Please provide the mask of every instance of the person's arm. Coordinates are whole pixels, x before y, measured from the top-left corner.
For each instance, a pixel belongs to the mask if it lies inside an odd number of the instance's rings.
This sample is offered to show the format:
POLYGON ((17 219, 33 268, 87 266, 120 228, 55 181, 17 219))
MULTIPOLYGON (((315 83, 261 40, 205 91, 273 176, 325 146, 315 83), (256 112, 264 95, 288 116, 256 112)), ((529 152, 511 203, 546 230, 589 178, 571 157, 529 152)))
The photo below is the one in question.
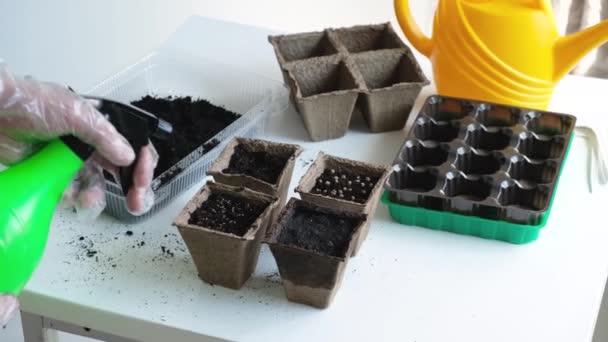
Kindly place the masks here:
MULTIPOLYGON (((10 165, 27 157, 44 142, 70 133, 95 148, 96 152, 87 163, 73 185, 66 193, 67 200, 75 200, 80 209, 94 208, 98 211, 103 208, 105 196, 102 167, 115 174, 117 167, 129 165, 135 159, 135 154, 124 137, 120 135, 108 120, 88 101, 75 94, 66 88, 55 84, 36 81, 30 78, 15 78, 4 65, 0 63, 0 163, 10 165)), ((133 186, 128 192, 128 207, 133 214, 142 214, 150 209, 152 200, 150 187, 158 156, 151 144, 139 151, 139 161, 135 169, 133 186)))
MULTIPOLYGON (((0 164, 11 165, 28 157, 47 141, 66 135, 72 135, 94 147, 96 152, 85 164, 70 187, 65 193, 64 199, 73 203, 81 215, 92 217, 99 215, 105 206, 105 183, 102 168, 116 174, 117 167, 130 165, 135 159, 135 153, 127 141, 95 107, 93 103, 86 100, 61 85, 36 81, 30 78, 19 78, 12 75, 0 61, 0 164)), ((154 170, 159 158, 151 143, 139 151, 138 163, 135 167, 133 185, 127 195, 127 204, 129 211, 136 215, 140 215, 148 211, 152 206, 154 201, 151 186, 154 170)), ((18 303, 14 295, 0 294, 0 326, 4 325, 18 311, 18 303)))

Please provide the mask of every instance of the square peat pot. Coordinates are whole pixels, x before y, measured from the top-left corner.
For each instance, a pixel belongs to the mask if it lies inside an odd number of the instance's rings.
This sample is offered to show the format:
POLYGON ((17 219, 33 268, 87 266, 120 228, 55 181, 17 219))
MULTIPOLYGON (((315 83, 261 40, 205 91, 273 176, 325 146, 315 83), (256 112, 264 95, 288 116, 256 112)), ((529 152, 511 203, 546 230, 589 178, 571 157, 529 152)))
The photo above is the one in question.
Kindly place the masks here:
POLYGON ((239 289, 249 278, 256 266, 260 250, 261 241, 267 230, 271 215, 277 205, 277 199, 251 190, 213 183, 208 183, 202 190, 195 195, 175 220, 174 224, 178 229, 188 248, 202 280, 209 283, 235 289, 239 289))
POLYGON ((322 32, 310 32, 285 35, 269 36, 268 39, 273 48, 284 78, 285 82, 288 83, 288 74, 287 69, 293 62, 312 59, 334 55, 339 53, 338 46, 332 33, 324 31, 322 32))
POLYGON ((333 300, 341 284, 348 261, 362 228, 366 221, 366 215, 322 207, 303 201, 292 198, 282 212, 278 222, 273 225, 267 233, 266 240, 277 263, 287 297, 289 301, 300 303, 319 308, 327 308, 333 300))
POLYGON ((318 141, 340 138, 346 134, 359 94, 363 89, 362 80, 355 75, 353 63, 349 60, 344 60, 340 57, 334 58, 328 57, 319 59, 296 62, 289 68, 289 83, 292 93, 292 98, 298 111, 301 115, 311 140, 318 141))
POLYGON ((255 191, 260 192, 279 199, 279 205, 273 218, 277 217, 280 210, 286 203, 288 189, 292 177, 296 159, 302 151, 301 147, 297 145, 279 143, 255 139, 237 138, 230 142, 210 168, 208 173, 213 176, 216 182, 233 186, 242 187, 255 191))
POLYGON ((335 33, 336 40, 347 52, 351 54, 369 51, 373 51, 404 48, 406 46, 396 33, 390 23, 381 23, 383 24, 361 25, 345 28, 329 30, 335 33))
POLYGON ((328 155, 321 152, 301 180, 295 191, 299 193, 302 200, 325 207, 357 213, 367 214, 367 218, 356 241, 353 250, 355 256, 369 233, 371 221, 374 215, 383 189, 383 185, 391 170, 390 166, 381 166, 328 155))
POLYGON ((365 83, 366 90, 359 100, 361 110, 370 130, 375 133, 400 130, 404 127, 415 102, 422 88, 430 83, 425 76, 409 47, 399 50, 385 50, 360 53, 352 56, 359 71, 365 83))

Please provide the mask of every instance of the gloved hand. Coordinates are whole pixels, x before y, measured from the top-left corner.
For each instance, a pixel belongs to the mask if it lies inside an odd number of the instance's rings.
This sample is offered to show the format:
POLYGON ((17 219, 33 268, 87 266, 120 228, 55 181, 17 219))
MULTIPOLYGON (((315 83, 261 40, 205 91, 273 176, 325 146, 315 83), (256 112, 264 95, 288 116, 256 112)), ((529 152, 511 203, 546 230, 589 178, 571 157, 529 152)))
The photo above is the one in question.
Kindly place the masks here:
MULTIPOLYGON (((63 198, 69 201, 74 201, 78 211, 88 213, 86 216, 96 217, 105 207, 105 188, 102 167, 116 175, 117 167, 131 164, 135 157, 134 152, 124 137, 120 135, 108 120, 97 111, 93 103, 83 99, 66 88, 58 85, 36 81, 30 78, 20 79, 13 77, 4 65, 0 63, 0 164, 10 165, 19 161, 30 155, 44 142, 63 135, 72 134, 88 144, 96 148, 96 152, 87 162, 63 198)), ((133 186, 128 192, 127 201, 129 211, 136 215, 146 213, 153 205, 153 194, 150 188, 154 170, 158 160, 158 155, 151 144, 140 150, 138 164, 135 168, 133 186)))
MULTIPOLYGON (((97 150, 87 162, 63 197, 74 204, 79 214, 88 217, 95 217, 105 208, 105 185, 102 167, 116 175, 117 167, 130 165, 135 158, 135 154, 125 138, 119 134, 109 121, 96 109, 93 103, 82 98, 62 86, 36 81, 30 78, 17 78, 10 74, 5 65, 0 62, 0 163, 9 166, 31 155, 45 142, 70 133, 95 148, 97 150)), ((151 185, 154 170, 158 160, 158 155, 151 144, 139 150, 138 163, 135 167, 133 185, 127 195, 127 205, 130 212, 140 216, 151 208, 154 200, 151 185)), ((0 293, 0 325, 4 324, 16 311, 18 306, 15 297, 0 293)))
POLYGON ((17 300, 14 296, 10 295, 0 295, 0 328, 7 324, 8 322, 14 315, 19 309, 19 305, 17 300))

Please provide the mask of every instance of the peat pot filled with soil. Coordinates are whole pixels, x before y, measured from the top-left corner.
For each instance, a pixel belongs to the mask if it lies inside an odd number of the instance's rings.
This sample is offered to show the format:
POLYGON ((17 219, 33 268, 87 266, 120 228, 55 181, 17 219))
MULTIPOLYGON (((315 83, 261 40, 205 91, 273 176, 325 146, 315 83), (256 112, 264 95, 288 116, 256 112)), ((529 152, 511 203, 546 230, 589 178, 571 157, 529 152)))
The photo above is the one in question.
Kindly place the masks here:
POLYGON ((208 283, 221 285, 229 288, 238 289, 246 282, 256 267, 261 241, 268 227, 271 215, 277 204, 277 199, 251 190, 213 183, 208 183, 200 192, 196 194, 179 215, 173 224, 178 228, 188 248, 198 270, 200 278, 208 283))
POLYGON ((213 176, 216 182, 246 188, 279 198, 279 208, 285 204, 289 187, 295 164, 296 159, 302 151, 301 147, 297 145, 278 143, 255 139, 235 138, 226 148, 211 167, 208 173, 213 176))
POLYGON ((266 238, 279 269, 288 300, 320 308, 328 308, 340 287, 348 260, 363 225, 366 220, 366 215, 321 207, 314 204, 292 198, 282 212, 277 223, 272 226, 268 232, 266 238))
POLYGON ((321 152, 315 161, 300 181, 296 190, 304 200, 321 206, 358 213, 365 213, 368 218, 364 225, 353 250, 353 256, 357 253, 368 234, 371 221, 374 215, 383 189, 383 185, 391 170, 390 166, 381 166, 328 155, 321 152))

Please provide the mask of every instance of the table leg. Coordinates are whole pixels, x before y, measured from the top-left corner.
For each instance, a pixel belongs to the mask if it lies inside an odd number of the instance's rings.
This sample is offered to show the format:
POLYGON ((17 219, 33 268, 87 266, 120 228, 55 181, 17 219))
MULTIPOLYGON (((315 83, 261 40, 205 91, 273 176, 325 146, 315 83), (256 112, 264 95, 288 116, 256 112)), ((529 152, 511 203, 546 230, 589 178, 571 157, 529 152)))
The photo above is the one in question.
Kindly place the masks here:
POLYGON ((86 327, 80 326, 65 322, 56 320, 22 311, 21 313, 22 319, 22 325, 24 337, 24 342, 57 342, 58 338, 57 331, 59 331, 96 339, 101 341, 112 342, 138 342, 133 340, 99 331, 86 327))
POLYGON ((22 327, 24 339, 24 342, 44 342, 44 332, 43 317, 38 315, 28 313, 22 311, 21 313, 22 327))
MULTIPOLYGON (((52 319, 44 317, 43 322, 43 326, 49 330, 60 331, 95 339, 102 341, 109 342, 138 342, 136 341, 108 333, 96 330, 92 328, 81 326, 70 323, 52 319)), ((44 341, 47 342, 55 342, 53 341, 44 341)))

